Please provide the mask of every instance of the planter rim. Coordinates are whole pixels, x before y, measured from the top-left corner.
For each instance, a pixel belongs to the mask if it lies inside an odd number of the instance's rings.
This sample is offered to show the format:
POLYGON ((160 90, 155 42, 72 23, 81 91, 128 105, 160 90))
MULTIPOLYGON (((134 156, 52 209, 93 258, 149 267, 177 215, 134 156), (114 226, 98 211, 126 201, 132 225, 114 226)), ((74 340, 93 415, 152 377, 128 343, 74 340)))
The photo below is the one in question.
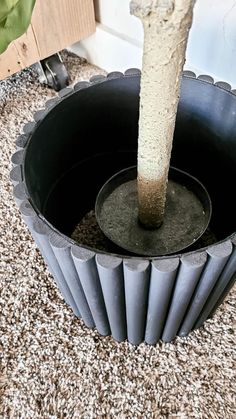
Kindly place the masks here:
MULTIPOLYGON (((13 155, 11 160, 13 167, 10 176, 12 182, 14 186, 14 193, 16 201, 23 215, 31 218, 32 225, 40 219, 47 225, 49 232, 49 236, 56 234, 65 240, 71 248, 76 247, 83 248, 99 254, 104 254, 113 257, 125 260, 152 261, 159 261, 157 260, 180 258, 195 254, 206 252, 210 248, 214 247, 228 241, 236 244, 236 232, 234 232, 227 237, 211 245, 206 246, 199 249, 193 250, 187 252, 162 256, 137 256, 127 255, 111 252, 103 251, 77 242, 70 237, 61 232, 46 219, 31 199, 26 183, 24 169, 26 156, 31 137, 40 125, 45 116, 49 114, 52 109, 67 98, 80 90, 88 88, 96 84, 101 83, 108 82, 115 79, 123 77, 127 77, 140 76, 142 72, 138 69, 130 68, 123 73, 116 71, 107 74, 107 76, 99 75, 91 77, 89 81, 81 81, 75 84, 73 88, 67 87, 61 90, 57 96, 47 101, 44 108, 35 112, 33 116, 34 120, 25 124, 23 128, 23 133, 16 140, 17 151, 13 155)), ((191 71, 183 71, 183 77, 205 84, 214 84, 218 89, 226 91, 230 94, 236 96, 236 89, 231 89, 230 84, 222 81, 214 83, 214 79, 210 76, 206 75, 200 75, 197 77, 195 73, 191 71)))

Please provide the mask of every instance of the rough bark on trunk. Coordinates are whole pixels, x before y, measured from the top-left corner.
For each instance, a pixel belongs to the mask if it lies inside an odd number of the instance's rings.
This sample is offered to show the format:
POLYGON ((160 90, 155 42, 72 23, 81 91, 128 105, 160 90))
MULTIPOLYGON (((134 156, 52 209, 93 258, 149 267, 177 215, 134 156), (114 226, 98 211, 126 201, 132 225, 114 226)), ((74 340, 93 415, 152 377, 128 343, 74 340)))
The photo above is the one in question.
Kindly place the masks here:
POLYGON ((164 215, 170 159, 180 87, 181 75, 185 58, 185 53, 189 30, 191 26, 195 0, 132 0, 130 4, 130 11, 142 20, 144 31, 144 44, 141 83, 138 152, 138 183, 139 219, 143 225, 149 228, 155 228, 161 225, 164 215))

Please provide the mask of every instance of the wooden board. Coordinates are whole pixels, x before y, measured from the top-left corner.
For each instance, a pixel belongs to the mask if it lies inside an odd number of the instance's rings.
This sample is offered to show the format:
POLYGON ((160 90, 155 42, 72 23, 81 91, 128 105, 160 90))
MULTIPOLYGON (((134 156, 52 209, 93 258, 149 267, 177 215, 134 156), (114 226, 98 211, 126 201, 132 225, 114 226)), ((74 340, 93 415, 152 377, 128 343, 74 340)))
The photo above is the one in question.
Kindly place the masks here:
POLYGON ((42 59, 43 59, 84 38, 95 32, 95 22, 93 0, 36 0, 36 4, 33 13, 31 24, 25 34, 11 43, 6 51, 0 55, 0 79, 2 79, 42 59))

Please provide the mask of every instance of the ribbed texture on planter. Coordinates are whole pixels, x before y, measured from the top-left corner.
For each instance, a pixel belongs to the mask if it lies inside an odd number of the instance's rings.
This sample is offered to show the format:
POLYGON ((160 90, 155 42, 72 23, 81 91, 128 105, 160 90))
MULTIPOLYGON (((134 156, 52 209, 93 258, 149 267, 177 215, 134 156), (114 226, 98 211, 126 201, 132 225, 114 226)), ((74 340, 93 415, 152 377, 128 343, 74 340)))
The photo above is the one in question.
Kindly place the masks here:
MULTIPOLYGON (((31 136, 47 113, 75 91, 85 89, 93 84, 106 82, 105 76, 96 76, 89 82, 79 82, 73 89, 69 88, 61 90, 59 98, 48 100, 45 110, 38 111, 35 115, 35 122, 26 124, 23 134, 17 140, 17 151, 12 157, 13 168, 10 175, 14 188, 14 197, 24 219, 64 299, 71 307, 75 315, 82 318, 87 327, 96 328, 101 335, 112 335, 114 339, 120 342, 126 339, 136 346, 144 341, 149 344, 156 344, 159 339, 169 343, 177 336, 187 336, 193 329, 202 325, 223 300, 234 283, 236 267, 236 235, 232 235, 227 239, 207 248, 182 255, 152 259, 128 257, 98 252, 76 244, 69 238, 62 234, 48 222, 40 212, 35 210, 25 183, 23 166, 24 166, 25 149, 31 136)), ((117 72, 109 73, 108 80, 140 74, 139 70, 131 69, 124 74, 117 72)), ((199 76, 205 83, 213 83, 213 79, 208 76, 199 76)), ((218 83, 218 87, 229 90, 230 86, 225 83, 218 83)), ((195 78, 195 74, 187 72, 184 77, 195 78)))

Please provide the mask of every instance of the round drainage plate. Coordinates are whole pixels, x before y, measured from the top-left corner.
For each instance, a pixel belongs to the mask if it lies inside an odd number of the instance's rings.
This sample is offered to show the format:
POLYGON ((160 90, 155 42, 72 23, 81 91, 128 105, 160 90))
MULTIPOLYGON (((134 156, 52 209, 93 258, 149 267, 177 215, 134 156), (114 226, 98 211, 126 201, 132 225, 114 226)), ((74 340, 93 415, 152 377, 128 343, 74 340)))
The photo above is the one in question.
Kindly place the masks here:
POLYGON ((205 231, 209 223, 211 215, 211 202, 208 194, 205 188, 197 179, 178 169, 170 167, 166 201, 165 215, 163 223, 158 229, 150 230, 142 226, 138 219, 137 169, 136 166, 120 171, 106 182, 100 191, 96 201, 95 210, 98 223, 104 234, 113 242, 120 247, 138 255, 153 256, 161 256, 171 254, 182 251, 197 241, 205 231))

